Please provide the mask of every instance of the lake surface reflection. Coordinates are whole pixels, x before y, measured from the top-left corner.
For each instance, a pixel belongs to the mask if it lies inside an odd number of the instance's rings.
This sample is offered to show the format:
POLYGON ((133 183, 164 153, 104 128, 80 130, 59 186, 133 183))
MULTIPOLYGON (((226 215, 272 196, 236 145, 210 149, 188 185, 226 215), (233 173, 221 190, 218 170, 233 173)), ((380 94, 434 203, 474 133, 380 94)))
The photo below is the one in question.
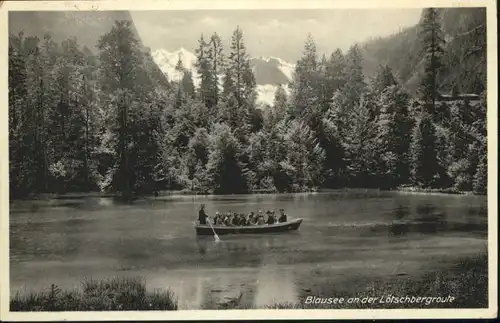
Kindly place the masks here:
POLYGON ((322 296, 328 288, 344 293, 356 293, 356 286, 351 286, 350 281, 368 281, 381 277, 387 280, 402 274, 416 276, 458 258, 487 251, 487 213, 485 196, 413 195, 393 192, 353 191, 310 194, 196 197, 174 196, 139 200, 131 205, 120 204, 109 198, 86 196, 66 196, 62 198, 12 202, 10 217, 10 292, 22 289, 37 290, 53 283, 66 288, 77 287, 85 277, 144 276, 149 288, 172 288, 179 299, 179 307, 187 309, 222 308, 238 297, 243 304, 260 307, 278 302, 296 302, 299 298, 310 295, 322 296), (212 237, 196 237, 193 225, 200 202, 204 203, 209 213, 228 210, 240 212, 284 208, 291 217, 303 217, 304 221, 299 231, 272 235, 221 236, 221 242, 215 243, 212 237))

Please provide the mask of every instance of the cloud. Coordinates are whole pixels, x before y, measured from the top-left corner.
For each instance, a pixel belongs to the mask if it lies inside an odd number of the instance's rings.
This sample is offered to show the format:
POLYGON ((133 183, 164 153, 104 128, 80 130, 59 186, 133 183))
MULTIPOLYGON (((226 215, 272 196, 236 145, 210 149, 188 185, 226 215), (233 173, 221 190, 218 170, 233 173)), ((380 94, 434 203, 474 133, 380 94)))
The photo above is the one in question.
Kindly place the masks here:
POLYGON ((269 23, 268 26, 272 28, 276 28, 285 27, 289 24, 287 24, 283 22, 281 22, 276 19, 272 19, 269 23))
POLYGON ((186 23, 187 22, 186 19, 182 18, 175 17, 175 18, 170 19, 170 21, 169 21, 171 25, 182 25, 186 23))
POLYGON ((319 53, 328 55, 336 49, 348 50, 349 46, 357 42, 361 42, 372 36, 384 36, 398 31, 401 27, 415 24, 418 20, 421 10, 386 10, 379 9, 375 10, 239 10, 232 11, 220 10, 209 11, 197 10, 152 12, 133 14, 139 33, 144 39, 145 44, 153 49, 164 48, 172 51, 182 47, 192 50, 198 46, 198 40, 203 32, 206 39, 215 31, 221 36, 226 51, 230 43, 231 35, 238 24, 242 29, 249 54, 253 56, 276 56, 289 61, 295 61, 300 57, 307 34, 310 33, 315 41, 319 53))
POLYGON ((304 24, 309 25, 314 25, 318 23, 319 22, 315 19, 313 19, 309 18, 309 19, 304 20, 304 24))
POLYGON ((217 18, 212 16, 206 16, 200 20, 200 23, 211 27, 219 25, 225 22, 226 19, 217 18))
POLYGON ((289 24, 287 22, 281 21, 277 19, 271 19, 270 21, 262 24, 258 24, 256 27, 261 30, 267 32, 271 32, 274 30, 283 30, 287 28, 289 28, 289 24))

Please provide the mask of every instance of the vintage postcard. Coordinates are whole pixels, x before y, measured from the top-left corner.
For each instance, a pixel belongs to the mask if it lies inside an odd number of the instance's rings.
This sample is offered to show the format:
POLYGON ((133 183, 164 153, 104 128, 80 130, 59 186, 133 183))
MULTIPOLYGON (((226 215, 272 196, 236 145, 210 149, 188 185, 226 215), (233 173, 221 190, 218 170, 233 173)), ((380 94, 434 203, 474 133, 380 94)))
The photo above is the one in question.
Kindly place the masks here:
POLYGON ((496 1, 228 1, 123 1, 3 1, 0 8, 0 63, 1 137, 1 319, 12 321, 81 320, 287 319, 390 318, 491 318, 497 316, 497 40, 496 1))

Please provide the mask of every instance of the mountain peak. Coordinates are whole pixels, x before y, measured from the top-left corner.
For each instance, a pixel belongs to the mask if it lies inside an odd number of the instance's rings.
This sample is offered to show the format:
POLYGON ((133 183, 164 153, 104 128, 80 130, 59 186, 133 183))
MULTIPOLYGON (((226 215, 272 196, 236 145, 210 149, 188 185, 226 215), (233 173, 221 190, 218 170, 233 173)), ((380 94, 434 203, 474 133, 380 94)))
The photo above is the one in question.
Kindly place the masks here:
MULTIPOLYGON (((291 81, 295 65, 273 56, 266 57, 262 56, 250 59, 250 64, 256 78, 258 96, 257 101, 264 104, 272 104, 274 93, 278 85, 286 85, 291 81)), ((179 49, 171 52, 165 49, 158 49, 152 52, 152 56, 154 60, 164 73, 168 76, 170 80, 180 80, 183 73, 175 69, 175 68, 180 57, 184 69, 191 71, 195 86, 198 87, 201 81, 198 76, 196 66, 197 57, 191 51, 181 46, 179 49)))

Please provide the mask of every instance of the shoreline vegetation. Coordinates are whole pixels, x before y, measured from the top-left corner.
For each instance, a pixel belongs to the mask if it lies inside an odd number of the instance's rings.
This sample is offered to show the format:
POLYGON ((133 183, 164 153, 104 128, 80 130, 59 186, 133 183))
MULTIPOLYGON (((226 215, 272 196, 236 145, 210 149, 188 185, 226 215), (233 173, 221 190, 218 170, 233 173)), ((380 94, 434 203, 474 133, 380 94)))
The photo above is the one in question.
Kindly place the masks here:
MULTIPOLYGON (((472 257, 458 260, 453 263, 438 269, 430 271, 417 278, 404 275, 393 277, 389 280, 372 282, 365 285, 365 289, 354 295, 349 295, 343 291, 337 290, 325 290, 317 297, 330 297, 334 295, 347 295, 351 297, 379 297, 392 295, 396 297, 412 296, 419 297, 453 297, 454 301, 450 303, 416 304, 402 304, 388 303, 336 305, 320 304, 306 304, 304 300, 308 295, 301 297, 298 303, 275 303, 259 308, 264 309, 305 309, 364 308, 368 309, 379 308, 480 308, 488 306, 488 258, 485 253, 472 257)), ((35 292, 18 292, 11 296, 10 303, 10 311, 109 311, 132 310, 179 310, 178 300, 175 294, 169 289, 156 289, 152 291, 146 291, 144 279, 139 277, 133 278, 112 277, 103 280, 89 279, 83 281, 80 289, 65 292, 53 284, 46 290, 35 292)), ((223 303, 211 303, 212 309, 257 309, 251 304, 244 304, 241 296, 223 303)))
MULTIPOLYGON (((349 188, 331 189, 327 188, 319 189, 312 189, 304 191, 285 193, 262 189, 251 192, 247 192, 235 194, 215 194, 203 191, 181 190, 162 190, 153 194, 136 195, 136 199, 152 197, 179 196, 200 196, 207 197, 212 196, 235 195, 257 195, 280 194, 335 193, 364 193, 368 195, 371 193, 378 193, 391 192, 428 195, 446 195, 485 196, 488 194, 481 194, 470 191, 461 191, 452 187, 435 189, 409 186, 405 186, 394 189, 353 188, 349 188)), ((88 197, 113 198, 118 198, 121 196, 114 193, 95 191, 89 192, 54 193, 31 194, 26 196, 13 198, 11 201, 20 201, 27 200, 67 198, 74 196, 79 197, 83 196, 88 197)))
POLYGON ((339 49, 331 53, 320 53, 311 33, 305 40, 302 55, 296 63, 291 82, 277 87, 273 104, 262 106, 256 102, 257 84, 243 30, 237 26, 229 39, 222 39, 219 34, 201 35, 196 50, 196 74, 185 68, 181 57, 175 67, 181 76, 178 80, 162 73, 138 36, 132 21, 118 20, 95 38, 95 49, 86 48, 76 37, 63 40, 18 33, 9 35, 9 181, 11 198, 17 198, 33 193, 91 191, 103 191, 121 195, 124 202, 162 190, 176 190, 217 194, 241 194, 255 192, 302 192, 319 188, 360 187, 393 190, 404 185, 422 187, 424 191, 454 192, 471 191, 482 194, 487 193, 487 99, 485 74, 476 72, 485 68, 485 11, 477 8, 463 13, 473 19, 463 19, 449 31, 443 21, 452 12, 426 7, 417 26, 418 34, 411 42, 414 51, 425 68, 411 92, 398 75, 401 71, 384 64, 370 78, 364 67, 365 55, 362 44, 354 44, 345 52, 339 49), (457 64, 463 54, 461 48, 476 48, 471 65, 457 64), (458 67, 476 77, 449 79, 458 67), (459 42, 447 41, 456 33, 460 33, 459 42))

